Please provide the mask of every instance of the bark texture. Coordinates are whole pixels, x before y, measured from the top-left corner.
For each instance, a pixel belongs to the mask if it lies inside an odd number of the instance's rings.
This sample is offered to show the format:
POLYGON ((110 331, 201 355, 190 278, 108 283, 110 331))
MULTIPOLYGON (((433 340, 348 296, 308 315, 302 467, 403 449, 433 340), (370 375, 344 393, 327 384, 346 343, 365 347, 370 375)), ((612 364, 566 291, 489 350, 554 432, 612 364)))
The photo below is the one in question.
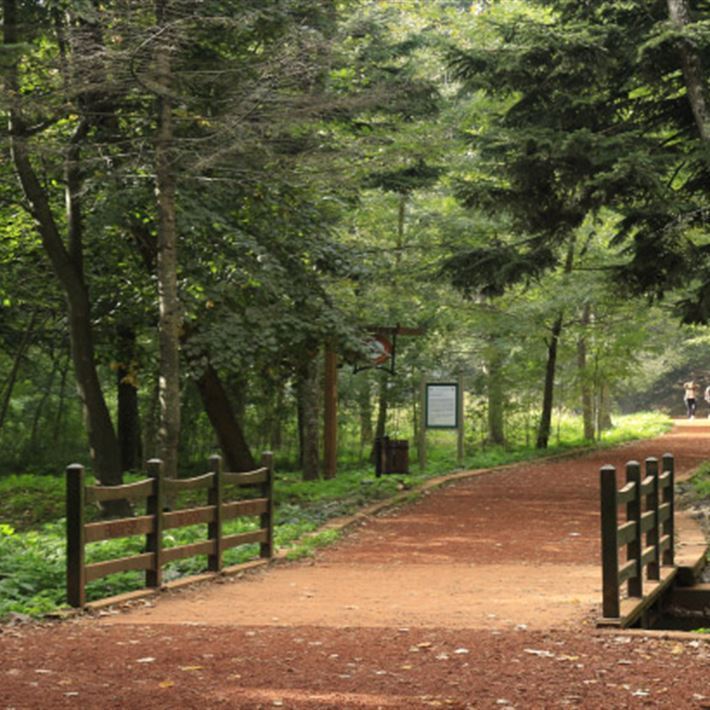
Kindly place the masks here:
POLYGON ((489 342, 486 352, 487 378, 488 418, 488 442, 494 444, 501 445, 505 444, 504 423, 504 415, 505 401, 503 377, 503 353, 494 335, 489 342))
MULTIPOLYGON (((701 139, 705 144, 710 140, 710 114, 706 98, 704 69, 699 56, 688 41, 684 41, 681 46, 680 52, 683 74, 688 98, 696 125, 701 139)), ((680 29, 686 29, 691 23, 690 8, 687 0, 667 0, 669 15, 672 22, 680 29)))
POLYGON ((318 370, 316 357, 310 357, 302 365, 299 372, 297 386, 300 444, 300 457, 302 469, 303 480, 315 480, 319 478, 319 452, 320 448, 319 427, 319 399, 320 389, 318 379, 318 370))
POLYGON ((585 304, 583 308, 581 319, 582 331, 577 343, 577 367, 580 386, 580 392, 583 421, 583 433, 586 440, 593 441, 595 437, 594 406, 593 405, 593 390, 589 376, 587 360, 587 331, 591 321, 591 304, 585 304))
POLYGON ((241 424, 234 411, 226 391, 218 374, 212 365, 208 363, 202 374, 196 381, 204 408, 217 436, 228 470, 237 472, 253 470, 256 466, 245 437, 241 424))
MULTIPOLYGON (((179 343, 181 324, 181 308, 178 294, 177 281, 178 258, 177 250, 176 199, 176 179, 173 161, 173 127, 172 104, 169 94, 171 83, 171 61, 168 47, 163 42, 156 52, 156 64, 157 82, 161 92, 157 98, 158 127, 155 144, 155 186, 158 216, 158 231, 157 269, 159 312, 159 376, 160 422, 159 429, 160 457, 163 461, 165 476, 176 477, 178 473, 178 452, 181 422, 180 411, 180 382, 179 343)), ((159 0, 156 4, 156 15, 159 26, 165 27, 167 2, 159 0)))

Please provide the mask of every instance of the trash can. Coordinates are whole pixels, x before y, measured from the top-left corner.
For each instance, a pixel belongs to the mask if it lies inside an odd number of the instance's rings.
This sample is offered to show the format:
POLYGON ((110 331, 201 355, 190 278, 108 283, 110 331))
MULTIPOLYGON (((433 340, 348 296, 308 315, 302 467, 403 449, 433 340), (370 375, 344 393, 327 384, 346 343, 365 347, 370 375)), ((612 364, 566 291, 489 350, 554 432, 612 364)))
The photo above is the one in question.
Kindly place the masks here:
POLYGON ((401 440, 391 439, 387 436, 375 439, 375 473, 378 478, 383 474, 399 473, 408 474, 408 454, 409 444, 408 440, 401 440))

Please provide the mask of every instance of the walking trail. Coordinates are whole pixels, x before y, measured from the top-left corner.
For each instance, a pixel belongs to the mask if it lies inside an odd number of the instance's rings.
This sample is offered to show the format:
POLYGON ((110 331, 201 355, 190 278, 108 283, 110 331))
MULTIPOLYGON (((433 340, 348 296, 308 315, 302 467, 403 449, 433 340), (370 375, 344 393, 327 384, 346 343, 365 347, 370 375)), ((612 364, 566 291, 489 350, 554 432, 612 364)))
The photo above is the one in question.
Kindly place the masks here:
MULTIPOLYGON (((466 478, 426 493, 416 502, 367 518, 340 542, 304 562, 276 564, 253 573, 175 593, 122 610, 36 630, 7 629, 0 637, 0 708, 93 707, 209 708, 214 707, 362 708, 459 707, 637 707, 710 708, 710 637, 596 631, 601 599, 598 498, 600 465, 613 463, 621 472, 627 460, 674 453, 680 480, 710 455, 710 424, 682 421, 665 437, 577 457, 523 464, 466 478)), ((696 557, 704 541, 695 523, 684 513, 678 515, 679 557, 696 557)))

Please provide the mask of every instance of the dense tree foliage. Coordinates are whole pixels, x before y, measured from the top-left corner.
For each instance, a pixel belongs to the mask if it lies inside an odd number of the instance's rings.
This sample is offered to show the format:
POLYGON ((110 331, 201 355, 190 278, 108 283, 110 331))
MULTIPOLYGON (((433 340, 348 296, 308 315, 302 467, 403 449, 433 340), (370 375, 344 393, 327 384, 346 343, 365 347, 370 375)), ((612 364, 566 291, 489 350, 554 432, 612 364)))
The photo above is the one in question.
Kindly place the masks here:
POLYGON ((0 172, 0 465, 3 471, 60 467, 81 453, 86 432, 94 473, 107 485, 158 454, 171 475, 196 467, 219 445, 230 469, 251 469, 258 449, 273 447, 281 464, 298 466, 308 480, 320 474, 323 354, 326 345, 339 353, 341 456, 368 457, 374 435, 412 436, 425 459, 420 388, 423 379, 466 378, 466 441, 477 446, 515 441, 546 446, 563 409, 582 412, 586 439, 601 436, 613 407, 665 377, 670 388, 688 363, 676 351, 696 330, 673 331, 676 317, 702 324, 708 319, 710 272, 706 234, 708 194, 707 66, 710 50, 706 3, 666 2, 434 2, 159 0, 153 3, 2 0, 3 133, 0 172), (360 369, 371 328, 399 325, 425 333, 397 339, 396 371, 360 369))

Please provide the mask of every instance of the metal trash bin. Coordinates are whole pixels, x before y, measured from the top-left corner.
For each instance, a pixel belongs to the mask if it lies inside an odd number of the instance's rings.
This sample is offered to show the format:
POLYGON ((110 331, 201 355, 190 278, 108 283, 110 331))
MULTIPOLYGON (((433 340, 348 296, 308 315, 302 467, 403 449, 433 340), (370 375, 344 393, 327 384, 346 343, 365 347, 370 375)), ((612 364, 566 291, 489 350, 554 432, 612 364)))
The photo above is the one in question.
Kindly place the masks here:
POLYGON ((380 437, 375 440, 375 473, 378 478, 383 474, 390 474, 394 473, 407 474, 409 471, 409 440, 402 440, 390 439, 388 436, 380 437))

